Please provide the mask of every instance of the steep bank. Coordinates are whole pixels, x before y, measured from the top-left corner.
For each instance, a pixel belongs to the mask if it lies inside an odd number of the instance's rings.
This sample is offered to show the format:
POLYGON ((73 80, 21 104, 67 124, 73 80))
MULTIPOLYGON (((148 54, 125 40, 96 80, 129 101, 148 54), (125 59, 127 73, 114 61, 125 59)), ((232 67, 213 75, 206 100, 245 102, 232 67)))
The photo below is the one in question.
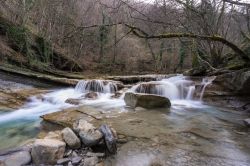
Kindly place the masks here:
POLYGON ((78 62, 73 59, 69 56, 67 54, 63 49, 51 44, 44 38, 30 31, 28 28, 21 25, 17 25, 4 18, 0 15, 0 63, 1 65, 5 64, 9 64, 21 67, 30 69, 36 71, 47 73, 52 73, 57 70, 68 71, 82 71, 83 67, 78 64, 78 62))

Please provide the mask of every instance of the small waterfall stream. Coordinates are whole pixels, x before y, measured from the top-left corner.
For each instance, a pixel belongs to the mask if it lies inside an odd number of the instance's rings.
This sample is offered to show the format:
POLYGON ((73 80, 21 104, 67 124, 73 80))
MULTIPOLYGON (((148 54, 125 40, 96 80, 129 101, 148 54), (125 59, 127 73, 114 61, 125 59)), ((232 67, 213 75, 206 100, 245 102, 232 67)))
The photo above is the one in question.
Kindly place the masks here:
POLYGON ((155 94, 167 97, 168 98, 171 100, 192 100, 195 90, 195 86, 193 81, 189 80, 188 79, 188 78, 181 75, 177 75, 179 76, 172 77, 158 81, 147 82, 138 84, 133 87, 132 86, 132 91, 135 92, 140 93, 144 93, 155 94))
MULTIPOLYGON (((57 90, 53 90, 51 93, 44 94, 39 97, 31 97, 29 101, 21 108, 15 111, 2 113, 0 115, 0 123, 5 132, 10 127, 11 129, 11 125, 16 124, 17 127, 22 122, 26 122, 28 123, 23 125, 30 125, 33 130, 37 125, 40 120, 39 116, 46 114, 58 111, 75 106, 67 103, 65 101, 70 98, 75 99, 79 99, 83 105, 91 105, 100 108, 104 110, 109 110, 112 108, 116 108, 116 110, 122 110, 125 105, 123 98, 125 93, 129 91, 140 93, 144 93, 155 94, 159 95, 164 96, 170 99, 173 105, 172 107, 175 107, 175 105, 187 105, 193 107, 192 101, 195 101, 194 96, 194 92, 196 91, 195 82, 188 79, 188 78, 181 75, 177 75, 166 79, 165 78, 155 81, 138 83, 123 93, 120 97, 114 98, 112 97, 118 90, 116 83, 111 81, 97 80, 85 80, 81 81, 77 84, 75 88, 70 88, 57 90), (98 97, 95 99, 88 99, 84 98, 85 93, 86 94, 90 92, 94 92, 98 94, 98 97)), ((213 82, 213 78, 205 79, 201 83, 203 87, 200 95, 200 99, 202 99, 206 86, 213 82)), ((21 129, 15 128, 19 131, 21 129)), ((197 102, 201 103, 198 99, 197 102)), ((19 127, 25 127, 20 125, 19 127)), ((0 129, 1 132, 1 126, 0 129)))
POLYGON ((214 76, 212 77, 206 77, 202 79, 202 84, 201 82, 202 88, 202 90, 200 94, 200 99, 199 97, 200 101, 202 101, 202 97, 203 98, 206 87, 213 82, 216 77, 214 76))
POLYGON ((98 80, 81 80, 83 81, 78 81, 80 82, 76 85, 75 90, 78 92, 86 93, 87 92, 94 91, 92 92, 109 93, 113 93, 117 91, 117 89, 118 89, 116 84, 110 81, 98 80))

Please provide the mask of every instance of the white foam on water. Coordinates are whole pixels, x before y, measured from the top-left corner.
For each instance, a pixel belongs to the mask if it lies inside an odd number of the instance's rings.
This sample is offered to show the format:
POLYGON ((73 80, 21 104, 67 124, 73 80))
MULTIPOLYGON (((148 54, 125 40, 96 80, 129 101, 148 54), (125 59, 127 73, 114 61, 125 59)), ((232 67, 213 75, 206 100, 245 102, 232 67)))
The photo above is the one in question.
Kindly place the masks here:
MULTIPOLYGON (((71 88, 58 90, 54 90, 53 92, 42 95, 42 98, 32 97, 30 101, 21 108, 15 111, 8 113, 2 114, 0 117, 0 123, 2 123, 18 119, 38 119, 42 115, 62 110, 74 106, 65 102, 69 98, 75 99, 79 99, 83 105, 90 105, 99 107, 104 109, 115 108, 121 108, 125 106, 124 97, 124 92, 120 98, 112 98, 112 95, 117 91, 117 87, 115 83, 107 81, 99 80, 91 80, 85 81, 83 80, 78 83, 75 89, 71 88), (98 95, 97 99, 84 99, 85 94, 93 91, 97 93, 98 95)), ((191 107, 203 107, 202 101, 198 100, 194 100, 193 96, 196 89, 195 90, 194 82, 190 80, 182 75, 178 75, 173 77, 168 78, 157 81, 153 81, 144 83, 145 84, 155 84, 155 87, 149 92, 141 86, 142 83, 136 85, 127 91, 133 92, 146 93, 151 93, 160 95, 169 98, 171 101, 173 109, 180 106, 191 107)), ((200 95, 202 99, 206 86, 212 82, 214 78, 208 78, 202 81, 202 85, 204 86, 200 95)))

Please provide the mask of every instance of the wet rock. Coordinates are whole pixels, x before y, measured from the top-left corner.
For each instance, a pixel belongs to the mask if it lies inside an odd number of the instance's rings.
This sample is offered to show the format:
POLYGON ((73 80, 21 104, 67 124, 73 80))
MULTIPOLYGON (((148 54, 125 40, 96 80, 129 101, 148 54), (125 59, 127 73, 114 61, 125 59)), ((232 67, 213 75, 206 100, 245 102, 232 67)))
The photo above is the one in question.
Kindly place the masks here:
POLYGON ((64 158, 57 160, 57 162, 58 165, 63 165, 71 161, 71 159, 69 158, 64 158))
POLYGON ((83 158, 78 156, 71 159, 73 165, 76 165, 80 163, 82 159, 83 158))
POLYGON ((86 146, 91 146, 95 145, 99 143, 103 136, 101 132, 95 128, 92 124, 87 122, 86 120, 82 119, 80 119, 80 120, 73 124, 73 128, 78 134, 81 139, 82 143, 86 146))
POLYGON ((110 97, 113 98, 118 98, 122 96, 122 93, 120 92, 116 92, 115 94, 110 97))
POLYGON ((65 141, 68 146, 72 149, 77 149, 81 147, 81 143, 79 139, 73 131, 68 127, 66 129, 65 127, 62 131, 63 140, 65 141))
POLYGON ((157 86, 161 85, 158 83, 142 83, 134 90, 138 93, 142 93, 153 94, 157 94, 157 86))
POLYGON ((97 99, 98 95, 96 92, 90 92, 86 94, 85 97, 85 98, 90 99, 97 99))
POLYGON ((104 138, 106 146, 108 150, 111 154, 115 154, 117 151, 116 139, 112 131, 109 127, 110 126, 104 125, 103 124, 100 128, 101 133, 104 135, 104 138))
POLYGON ((250 127, 250 118, 244 120, 244 124, 248 127, 250 127))
POLYGON ((26 151, 18 151, 20 152, 16 152, 9 155, 3 156, 1 156, 0 163, 1 166, 20 166, 29 164, 31 161, 31 157, 30 152, 26 151))
POLYGON ((70 98, 68 99, 64 102, 72 105, 77 105, 81 104, 81 99, 74 99, 70 98))
POLYGON ((134 108, 139 106, 140 107, 151 109, 149 108, 158 108, 163 107, 170 108, 171 104, 169 99, 161 96, 149 94, 144 94, 128 92, 125 95, 124 99, 127 106, 134 108))
POLYGON ((63 142, 58 140, 52 139, 36 139, 33 145, 31 153, 32 159, 32 160, 36 165, 45 164, 49 165, 50 164, 56 164, 59 159, 63 158, 64 153, 66 144, 63 142))
POLYGON ((99 161, 97 157, 92 157, 88 158, 85 158, 84 161, 84 166, 95 166, 98 162, 99 161))

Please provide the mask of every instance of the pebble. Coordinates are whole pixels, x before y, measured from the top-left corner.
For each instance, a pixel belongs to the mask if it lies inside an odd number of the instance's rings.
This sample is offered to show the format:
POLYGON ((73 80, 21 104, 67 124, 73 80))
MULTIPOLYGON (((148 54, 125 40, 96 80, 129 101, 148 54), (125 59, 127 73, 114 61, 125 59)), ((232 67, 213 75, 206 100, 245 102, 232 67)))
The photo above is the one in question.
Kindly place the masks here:
POLYGON ((61 158, 63 159, 59 159, 57 162, 58 165, 65 164, 69 162, 70 160, 71 162, 70 158, 61 158))
POLYGON ((71 160, 73 165, 79 164, 81 162, 82 158, 83 157, 78 157, 80 156, 72 158, 72 160, 71 160))

